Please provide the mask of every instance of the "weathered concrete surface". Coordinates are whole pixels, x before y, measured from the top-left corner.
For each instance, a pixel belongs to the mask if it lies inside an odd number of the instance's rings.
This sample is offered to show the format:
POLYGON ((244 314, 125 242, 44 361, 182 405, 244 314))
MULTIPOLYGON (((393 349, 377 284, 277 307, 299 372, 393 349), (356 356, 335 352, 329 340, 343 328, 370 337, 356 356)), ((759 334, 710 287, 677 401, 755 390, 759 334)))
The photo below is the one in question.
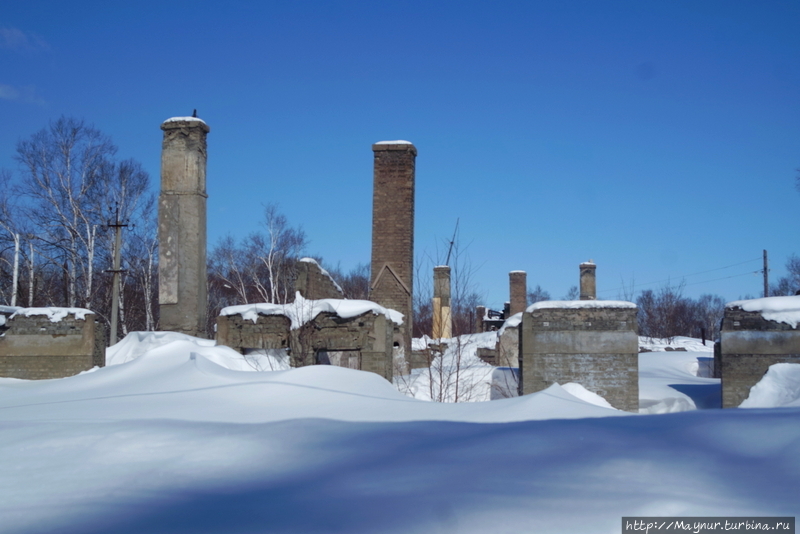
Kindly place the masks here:
POLYGON ((297 262, 296 269, 295 290, 299 292, 305 298, 311 300, 330 298, 337 299, 343 299, 344 295, 341 289, 334 281, 328 273, 322 269, 320 265, 314 260, 310 258, 303 258, 297 262))
POLYGON ((551 308, 535 309, 523 314, 520 338, 520 394, 527 394, 545 389, 554 383, 562 384, 575 382, 604 398, 617 409, 638 412, 638 328, 635 308, 602 307, 598 308, 551 308))
POLYGON ((395 326, 385 315, 369 312, 346 320, 332 313, 321 313, 300 328, 291 331, 290 319, 282 315, 259 315, 256 322, 243 319, 241 315, 218 316, 217 321, 217 343, 244 353, 249 349, 287 349, 290 356, 291 366, 298 367, 323 363, 329 363, 376 373, 391 381, 393 374, 393 338, 395 326))
POLYGON ((7 329, 0 339, 0 376, 24 379, 51 379, 72 376, 95 367, 105 365, 106 329, 102 323, 97 323, 95 314, 87 314, 84 319, 76 319, 74 315, 69 315, 58 322, 51 322, 46 316, 36 315, 28 317, 19 315, 8 320, 6 325, 7 329))
POLYGON ((519 366, 520 327, 510 327, 506 326, 502 333, 498 336, 496 365, 500 367, 510 367, 515 368, 519 366))
POLYGON ((374 159, 374 179, 370 300, 388 308, 396 310, 404 315, 404 322, 395 341, 403 350, 412 367, 425 364, 412 358, 411 337, 413 330, 412 313, 415 189, 415 160, 417 151, 413 144, 405 142, 381 142, 373 145, 374 159))
POLYGON ((169 119, 160 126, 164 133, 162 148, 161 173, 161 192, 159 198, 159 286, 160 330, 180 332, 194 336, 205 337, 207 305, 206 228, 206 168, 207 152, 206 135, 210 130, 204 121, 190 118, 169 119))
POLYGON ((715 366, 718 370, 722 383, 722 408, 736 408, 749 396, 750 388, 760 381, 770 366, 776 363, 800 363, 800 331, 785 323, 765 320, 759 312, 748 312, 738 308, 725 308, 720 335, 720 348, 715 354, 715 366))
POLYGON ((448 266, 438 266, 434 268, 434 293, 432 305, 432 337, 433 339, 452 338, 451 293, 451 268, 448 266))
POLYGON ((509 311, 505 318, 507 318, 518 313, 524 312, 527 307, 527 275, 525 271, 518 271, 509 272, 509 284, 510 304, 509 311))

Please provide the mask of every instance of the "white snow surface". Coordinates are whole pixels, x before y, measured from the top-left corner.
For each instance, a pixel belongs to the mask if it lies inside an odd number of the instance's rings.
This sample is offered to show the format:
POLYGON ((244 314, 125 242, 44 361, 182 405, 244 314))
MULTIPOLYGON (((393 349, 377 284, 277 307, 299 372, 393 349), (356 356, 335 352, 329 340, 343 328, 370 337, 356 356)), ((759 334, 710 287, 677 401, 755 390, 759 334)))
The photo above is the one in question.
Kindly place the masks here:
POLYGON ((772 364, 761 380, 751 388, 748 398, 743 401, 739 407, 744 408, 800 407, 800 364, 786 363, 772 364))
POLYGON ((714 353, 705 352, 660 351, 639 353, 639 395, 640 413, 651 414, 660 414, 720 407, 720 380, 698 376, 701 362, 706 367, 711 367, 714 353))
POLYGON ((507 328, 516 328, 520 326, 522 320, 523 312, 518 313, 513 315, 507 319, 505 321, 501 327, 497 332, 498 337, 504 333, 507 328))
POLYGON ((271 351, 254 351, 243 356, 235 350, 225 346, 216 346, 216 341, 193 337, 185 334, 173 332, 132 332, 116 344, 106 349, 106 366, 125 364, 147 354, 154 349, 176 342, 180 342, 194 346, 194 350, 216 364, 227 369, 238 371, 253 371, 282 370, 288 367, 287 357, 283 349, 271 351))
POLYGON ((573 309, 580 308, 636 308, 636 304, 628 301, 604 300, 569 300, 565 301, 550 300, 537 302, 529 306, 525 311, 530 312, 540 309, 563 308, 573 309))
POLYGON ((43 315, 48 317, 51 322, 59 322, 69 315, 74 315, 77 320, 85 320, 86 314, 94 314, 94 312, 85 308, 65 307, 35 307, 31 308, 20 308, 10 317, 12 318, 18 315, 27 317, 43 315))
POLYGON ((414 144, 409 141, 403 140, 395 140, 391 141, 381 141, 374 144, 379 145, 391 145, 404 144, 409 145, 414 144))
POLYGON ((251 320, 255 323, 258 319, 258 315, 280 315, 288 317, 291 321, 291 328, 295 329, 312 320, 319 314, 324 312, 334 313, 343 318, 353 318, 368 312, 384 315, 396 324, 403 324, 403 314, 394 310, 385 308, 373 302, 364 300, 336 299, 322 299, 316 300, 306 299, 298 292, 293 303, 283 304, 261 303, 232 306, 223 308, 219 314, 224 316, 241 315, 244 320, 251 320))
MULTIPOLYGON (((378 375, 326 365, 284 371, 243 373, 219 366, 228 357, 205 341, 164 337, 142 339, 151 349, 126 348, 138 358, 66 379, 34 381, 0 378, 0 515, 3 534, 198 533, 413 533, 617 533, 622 516, 797 516, 800 511, 800 407, 752 410, 703 410, 661 415, 632 415, 590 404, 556 385, 536 394, 498 401, 457 404, 429 403, 405 397, 378 375)), ((713 382, 685 383, 691 375, 691 352, 642 353, 644 373, 672 373, 662 378, 664 384, 713 387, 713 382)), ((478 347, 484 339, 467 340, 478 347)))
POLYGON ((199 118, 190 116, 188 117, 173 117, 166 120, 165 123, 176 122, 186 121, 189 122, 200 122, 206 124, 205 121, 199 118))
POLYGON ((700 339, 681 336, 677 336, 673 338, 656 338, 643 336, 639 336, 639 344, 640 350, 653 351, 672 351, 676 350, 692 352, 709 352, 713 353, 713 348, 714 342, 711 340, 706 340, 704 345, 700 339))
POLYGON ((578 383, 569 382, 563 385, 562 388, 569 393, 577 398, 594 405, 600 406, 605 408, 614 409, 612 405, 606 400, 604 398, 597 394, 588 390, 578 383))
POLYGON ((800 295, 794 296, 786 296, 770 297, 755 299, 734 301, 726 304, 726 308, 740 308, 745 311, 752 312, 759 312, 764 319, 789 324, 795 329, 800 321, 800 295))

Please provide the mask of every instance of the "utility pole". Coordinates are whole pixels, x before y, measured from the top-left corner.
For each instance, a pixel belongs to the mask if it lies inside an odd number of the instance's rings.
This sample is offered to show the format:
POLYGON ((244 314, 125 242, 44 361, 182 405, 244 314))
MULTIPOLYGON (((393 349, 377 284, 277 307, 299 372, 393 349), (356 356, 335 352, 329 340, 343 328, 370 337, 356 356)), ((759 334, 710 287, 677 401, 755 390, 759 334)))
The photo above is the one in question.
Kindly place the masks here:
POLYGON ((125 271, 120 269, 121 265, 121 234, 122 228, 129 225, 120 223, 119 218, 118 202, 115 209, 115 219, 114 224, 110 223, 106 226, 110 228, 115 228, 115 243, 113 264, 113 269, 106 271, 113 273, 112 292, 112 301, 111 324, 109 339, 109 346, 113 345, 117 342, 118 326, 119 302, 119 277, 120 273, 125 271))
POLYGON ((769 297, 768 271, 768 257, 767 250, 763 250, 763 273, 764 293, 764 297, 769 297))

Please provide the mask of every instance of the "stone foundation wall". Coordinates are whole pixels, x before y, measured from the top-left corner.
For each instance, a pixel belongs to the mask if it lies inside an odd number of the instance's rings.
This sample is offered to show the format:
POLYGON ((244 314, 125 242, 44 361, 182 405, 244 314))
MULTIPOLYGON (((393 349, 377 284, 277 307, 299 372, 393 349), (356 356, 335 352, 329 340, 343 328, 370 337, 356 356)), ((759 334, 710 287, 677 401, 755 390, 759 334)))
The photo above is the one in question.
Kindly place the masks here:
POLYGON ((297 367, 322 363, 329 363, 376 373, 391 381, 393 374, 393 337, 396 326, 382 314, 375 314, 371 311, 356 317, 345 319, 330 313, 322 313, 299 329, 291 330, 290 319, 281 315, 259 315, 257 322, 243 319, 241 315, 219 316, 217 320, 217 344, 228 346, 243 353, 249 349, 288 349, 292 366, 297 367))
POLYGON ((787 324, 763 319, 759 312, 747 312, 738 308, 725 309, 720 335, 720 347, 715 361, 722 383, 722 408, 738 407, 749 396, 750 388, 760 381, 770 366, 776 363, 800 363, 800 331, 787 324))
POLYGON ((0 376, 24 379, 51 379, 72 376, 95 367, 105 365, 106 328, 104 324, 96 322, 96 315, 88 314, 84 320, 70 315, 58 322, 52 322, 45 316, 17 316, 7 322, 7 329, 0 339, 0 376))
POLYGON ((617 409, 638 412, 638 328, 635 308, 546 308, 524 313, 521 328, 520 395, 543 390, 555 383, 563 384, 575 382, 604 398, 617 409))

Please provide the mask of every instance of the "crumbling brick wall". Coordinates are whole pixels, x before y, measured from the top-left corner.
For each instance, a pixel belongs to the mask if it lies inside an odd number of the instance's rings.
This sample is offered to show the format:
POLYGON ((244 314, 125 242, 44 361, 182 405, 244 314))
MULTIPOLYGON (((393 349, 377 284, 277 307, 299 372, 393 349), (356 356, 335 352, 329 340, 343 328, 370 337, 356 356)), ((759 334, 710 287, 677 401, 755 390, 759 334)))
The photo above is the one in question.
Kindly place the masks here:
POLYGON ((800 363, 800 331, 788 324, 764 319, 759 312, 748 312, 738 308, 725 308, 720 335, 720 345, 715 367, 718 367, 721 379, 722 401, 722 408, 738 407, 749 396, 750 388, 760 381, 771 365, 778 363, 800 363))
POLYGON ((563 384, 575 382, 606 399, 615 408, 638 413, 638 328, 635 308, 588 307, 584 308, 543 308, 524 313, 521 328, 520 395, 543 390, 555 383, 563 384))
POLYGON ((295 290, 299 292, 305 298, 310 300, 330 298, 337 299, 345 298, 341 289, 330 276, 316 261, 310 258, 303 258, 297 262, 296 269, 295 290))
POLYGON ((57 322, 51 322, 47 316, 39 315, 28 316, 18 315, 8 320, 7 324, 8 328, 0 339, 0 376, 27 379, 47 379, 68 377, 97 366, 105 366, 106 327, 97 321, 95 314, 87 314, 84 319, 77 319, 74 315, 70 315, 57 322))

